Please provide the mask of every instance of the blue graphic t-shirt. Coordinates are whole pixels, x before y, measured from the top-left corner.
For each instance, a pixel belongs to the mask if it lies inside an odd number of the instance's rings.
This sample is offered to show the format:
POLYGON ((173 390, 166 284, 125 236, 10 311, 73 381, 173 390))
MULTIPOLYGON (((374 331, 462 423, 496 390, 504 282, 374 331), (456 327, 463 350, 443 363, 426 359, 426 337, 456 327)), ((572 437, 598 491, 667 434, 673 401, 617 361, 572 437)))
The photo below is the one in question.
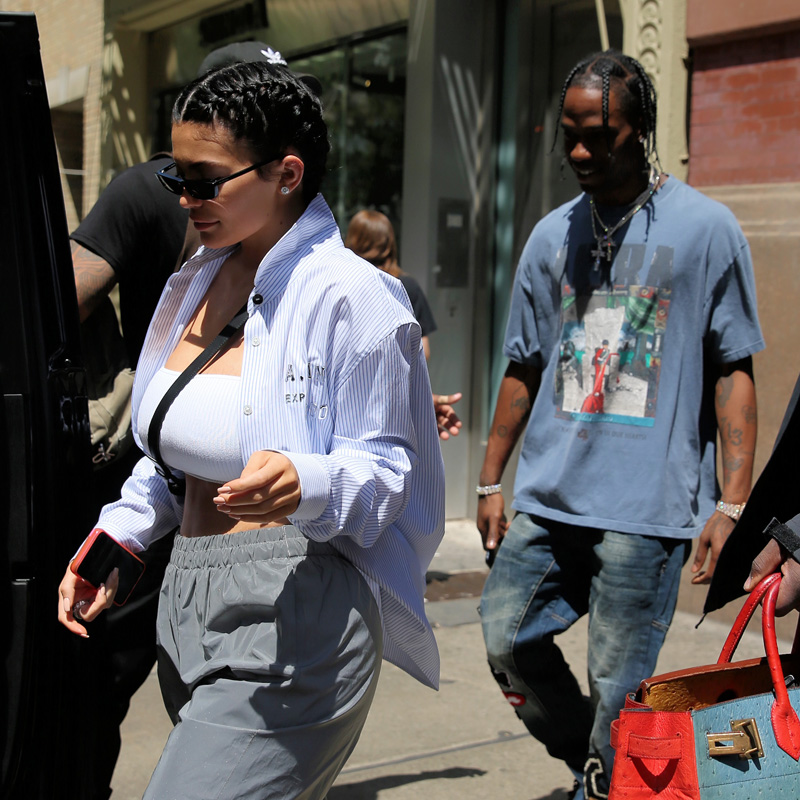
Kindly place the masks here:
MULTIPOLYGON (((542 380, 527 427, 516 477, 514 508, 547 518, 589 527, 649 535, 688 538, 698 535, 715 505, 716 425, 713 404, 714 380, 703 380, 706 366, 737 361, 765 347, 757 317, 754 279, 749 247, 731 211, 671 176, 646 206, 615 234, 611 261, 598 251, 592 231, 589 200, 585 194, 549 214, 535 226, 522 255, 516 276, 504 352, 513 361, 542 368, 542 380)), ((602 221, 611 228, 627 210, 597 206, 602 221)))

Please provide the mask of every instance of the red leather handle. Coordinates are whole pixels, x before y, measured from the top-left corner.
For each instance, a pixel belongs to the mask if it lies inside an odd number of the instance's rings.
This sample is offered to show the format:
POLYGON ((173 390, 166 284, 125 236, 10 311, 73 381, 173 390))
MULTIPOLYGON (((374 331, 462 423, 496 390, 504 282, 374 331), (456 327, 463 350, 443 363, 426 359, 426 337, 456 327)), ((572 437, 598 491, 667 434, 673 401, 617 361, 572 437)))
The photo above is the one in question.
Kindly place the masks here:
POLYGON ((800 757, 800 720, 790 702, 778 648, 774 620, 777 597, 780 587, 780 575, 777 580, 772 581, 768 587, 763 601, 762 624, 764 644, 774 689, 775 697, 771 710, 771 718, 777 744, 797 761, 800 757))
MULTIPOLYGON (((791 704, 783 673, 775 628, 775 606, 781 586, 781 574, 776 572, 760 581, 750 594, 738 615, 724 644, 717 663, 722 664, 729 663, 758 604, 763 600, 763 609, 761 613, 761 627, 770 675, 775 693, 775 697, 770 714, 772 721, 772 729, 779 747, 797 761, 800 757, 800 720, 791 704)), ((795 635, 795 644, 799 640, 795 635)))
MULTIPOLYGON (((725 642, 717 662, 718 664, 729 663, 741 639, 743 633, 760 602, 771 586, 777 582, 779 586, 781 576, 778 572, 763 578, 751 592, 739 613, 725 642)), ((773 631, 774 629, 774 614, 773 616, 773 631)))
MULTIPOLYGON (((775 628, 775 607, 782 577, 779 572, 763 578, 751 592, 737 617, 727 638, 717 663, 721 664, 730 662, 745 629, 759 603, 763 600, 762 619, 762 632, 767 660, 773 685, 775 698, 771 710, 772 726, 778 745, 796 760, 800 760, 800 720, 790 702, 780 659, 775 628)), ((800 639, 800 634, 796 634, 794 652, 800 639)))

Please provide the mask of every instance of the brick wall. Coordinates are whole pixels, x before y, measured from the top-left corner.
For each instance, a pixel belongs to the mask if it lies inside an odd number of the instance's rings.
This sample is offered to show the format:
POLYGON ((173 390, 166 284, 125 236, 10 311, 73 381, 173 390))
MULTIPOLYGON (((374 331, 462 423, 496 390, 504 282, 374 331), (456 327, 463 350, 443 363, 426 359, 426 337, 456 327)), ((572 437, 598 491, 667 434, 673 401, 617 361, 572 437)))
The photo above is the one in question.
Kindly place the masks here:
POLYGON ((689 183, 697 186, 736 185, 800 181, 800 31, 796 31, 715 45, 699 46, 695 49, 691 90, 689 183))

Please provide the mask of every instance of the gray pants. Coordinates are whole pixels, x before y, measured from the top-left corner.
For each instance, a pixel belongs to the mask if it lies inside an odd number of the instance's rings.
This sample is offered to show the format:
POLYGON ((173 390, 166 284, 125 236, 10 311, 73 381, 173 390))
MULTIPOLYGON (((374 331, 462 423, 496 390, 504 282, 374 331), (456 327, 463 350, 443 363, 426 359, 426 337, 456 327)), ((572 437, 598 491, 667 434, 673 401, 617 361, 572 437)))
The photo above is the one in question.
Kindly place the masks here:
POLYGON ((177 537, 161 591, 158 619, 159 675, 164 702, 175 724, 143 800, 229 800, 247 798, 263 800, 314 800, 324 797, 357 742, 371 704, 380 668, 382 647, 381 624, 375 599, 361 573, 328 544, 309 541, 291 526, 196 538, 177 537))

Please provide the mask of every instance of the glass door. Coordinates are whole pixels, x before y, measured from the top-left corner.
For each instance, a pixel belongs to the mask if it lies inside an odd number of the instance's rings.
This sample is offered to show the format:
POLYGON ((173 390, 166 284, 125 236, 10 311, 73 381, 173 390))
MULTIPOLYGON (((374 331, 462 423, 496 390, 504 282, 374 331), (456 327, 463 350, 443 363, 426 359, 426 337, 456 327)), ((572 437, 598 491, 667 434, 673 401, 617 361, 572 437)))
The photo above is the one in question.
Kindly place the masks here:
POLYGON ((374 208, 386 214, 395 225, 398 242, 401 238, 402 179, 407 36, 404 28, 379 35, 341 43, 322 52, 289 59, 293 70, 302 73, 310 73, 319 79, 323 88, 322 98, 331 141, 328 173, 322 190, 343 232, 353 214, 363 208, 374 208))

